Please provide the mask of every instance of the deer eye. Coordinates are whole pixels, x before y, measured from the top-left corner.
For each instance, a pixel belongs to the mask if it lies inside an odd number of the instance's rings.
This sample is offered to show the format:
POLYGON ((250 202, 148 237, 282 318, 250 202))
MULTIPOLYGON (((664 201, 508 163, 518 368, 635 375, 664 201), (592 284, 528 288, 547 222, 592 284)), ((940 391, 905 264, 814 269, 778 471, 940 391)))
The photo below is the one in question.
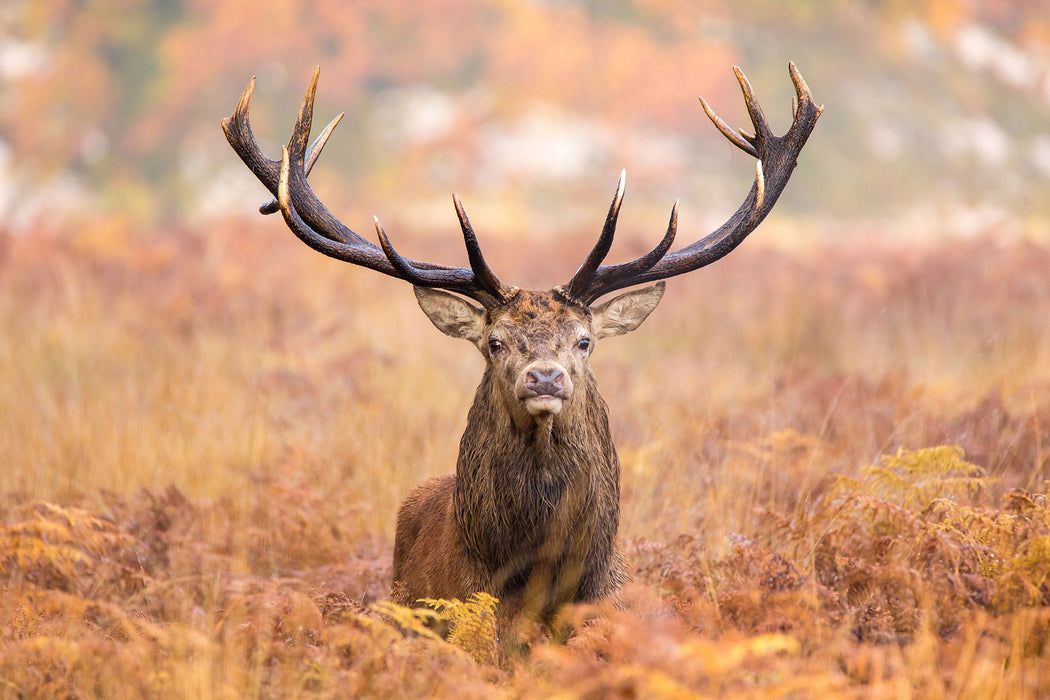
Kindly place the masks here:
POLYGON ((501 353, 504 347, 503 343, 499 340, 495 338, 490 338, 489 343, 489 348, 492 354, 496 354, 501 353))
POLYGON ((578 341, 577 346, 580 350, 587 351, 591 345, 591 341, 588 337, 584 337, 578 341))

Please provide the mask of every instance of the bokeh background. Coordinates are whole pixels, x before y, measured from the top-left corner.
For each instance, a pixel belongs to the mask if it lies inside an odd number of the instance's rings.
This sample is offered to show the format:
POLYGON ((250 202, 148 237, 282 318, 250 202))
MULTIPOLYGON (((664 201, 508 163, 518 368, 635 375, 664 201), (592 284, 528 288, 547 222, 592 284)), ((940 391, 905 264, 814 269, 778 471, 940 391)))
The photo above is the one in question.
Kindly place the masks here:
POLYGON ((252 216, 262 191, 224 143, 217 122, 231 111, 249 76, 258 76, 252 119, 268 153, 280 153, 313 66, 322 66, 316 118, 348 112, 312 180, 326 201, 353 228, 370 232, 370 214, 416 229, 455 230, 448 193, 458 190, 485 235, 533 236, 595 230, 621 167, 629 169, 625 230, 658 236, 674 199, 682 198, 683 232, 707 230, 734 210, 745 192, 753 164, 721 139, 698 109, 701 94, 734 126, 748 123, 730 67, 737 63, 747 72, 774 127, 787 128, 792 90, 786 63, 794 59, 827 111, 773 220, 801 222, 785 242, 805 236, 865 237, 876 222, 879 236, 910 240, 931 235, 1043 234, 1050 196, 1050 19, 1037 0, 801 1, 656 0, 488 2, 392 0, 384 2, 100 1, 12 0, 0 12, 0 220, 9 232, 108 219, 110 237, 146 235, 160 228, 252 216))

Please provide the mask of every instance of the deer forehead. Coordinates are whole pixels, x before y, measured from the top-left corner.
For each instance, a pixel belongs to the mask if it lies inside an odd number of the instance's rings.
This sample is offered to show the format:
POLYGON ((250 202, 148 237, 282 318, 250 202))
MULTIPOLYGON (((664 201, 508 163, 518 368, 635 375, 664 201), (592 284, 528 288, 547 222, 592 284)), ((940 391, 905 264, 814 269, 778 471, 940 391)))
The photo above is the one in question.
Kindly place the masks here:
POLYGON ((525 343, 527 347, 556 345, 568 338, 574 341, 579 336, 589 332, 591 319, 589 310, 560 298, 552 292, 521 290, 512 299, 489 312, 489 333, 511 336, 520 343, 525 343))

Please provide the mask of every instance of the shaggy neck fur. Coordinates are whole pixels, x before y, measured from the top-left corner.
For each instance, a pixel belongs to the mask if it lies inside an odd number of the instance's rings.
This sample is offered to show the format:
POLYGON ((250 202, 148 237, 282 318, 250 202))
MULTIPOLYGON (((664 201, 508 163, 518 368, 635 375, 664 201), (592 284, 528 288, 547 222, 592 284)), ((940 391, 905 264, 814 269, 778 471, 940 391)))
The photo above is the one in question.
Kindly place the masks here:
POLYGON ((496 595, 513 595, 530 586, 543 588, 541 606, 547 609, 568 600, 592 600, 602 596, 611 585, 606 580, 619 518, 619 464, 609 429, 607 406, 597 390, 593 375, 588 371, 568 405, 546 425, 535 420, 521 421, 506 405, 490 369, 479 386, 461 442, 454 499, 455 520, 465 549, 487 567, 496 595))

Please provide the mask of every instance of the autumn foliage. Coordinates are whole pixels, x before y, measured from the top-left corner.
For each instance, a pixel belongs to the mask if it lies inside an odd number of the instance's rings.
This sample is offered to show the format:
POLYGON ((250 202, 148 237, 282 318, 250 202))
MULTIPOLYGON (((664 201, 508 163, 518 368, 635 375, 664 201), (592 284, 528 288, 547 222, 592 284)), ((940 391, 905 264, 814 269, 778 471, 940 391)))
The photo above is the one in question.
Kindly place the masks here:
MULTIPOLYGON (((396 505, 416 481, 450 469, 480 362, 436 336, 401 285, 313 255, 276 224, 249 229, 233 224, 203 232, 172 230, 129 246, 73 236, 4 237, 0 267, 0 456, 0 697, 351 697, 692 697, 696 696, 1035 697, 1050 693, 1050 508, 1047 491, 1050 361, 1044 320, 1050 310, 1050 254, 1042 244, 986 238, 920 249, 825 247, 811 253, 788 253, 755 242, 702 273, 676 281, 644 332, 602 346, 595 357, 624 466, 622 527, 633 577, 622 604, 568 607, 550 627, 521 627, 514 644, 496 638, 492 600, 438 601, 414 611, 386 603, 396 505), (452 628, 447 641, 426 625, 435 619, 452 628)), ((511 280, 527 265, 515 244, 494 240, 489 258, 511 280)), ((426 249, 429 236, 409 236, 409 245, 426 249)))

